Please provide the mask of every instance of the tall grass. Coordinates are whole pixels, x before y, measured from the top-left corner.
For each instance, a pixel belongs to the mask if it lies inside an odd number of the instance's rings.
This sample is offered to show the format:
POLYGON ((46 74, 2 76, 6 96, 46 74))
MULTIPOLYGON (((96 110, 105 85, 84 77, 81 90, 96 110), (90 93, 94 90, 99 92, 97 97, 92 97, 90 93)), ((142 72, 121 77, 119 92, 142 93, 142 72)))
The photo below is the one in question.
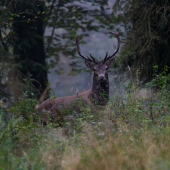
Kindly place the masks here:
POLYGON ((126 100, 117 94, 115 96, 104 109, 92 110, 89 107, 82 109, 82 113, 75 116, 62 123, 62 127, 60 127, 54 122, 43 127, 38 117, 34 123, 32 116, 36 114, 35 108, 36 102, 34 99, 29 99, 25 96, 22 97, 19 103, 14 103, 8 111, 15 116, 10 121, 4 124, 4 116, 1 112, 0 121, 0 169, 23 170, 50 170, 56 169, 63 170, 80 170, 84 169, 101 170, 107 170, 111 169, 116 170, 149 170, 170 169, 170 101, 170 91, 162 85, 157 92, 157 93, 150 98, 141 99, 140 97, 135 97, 133 90, 126 100))

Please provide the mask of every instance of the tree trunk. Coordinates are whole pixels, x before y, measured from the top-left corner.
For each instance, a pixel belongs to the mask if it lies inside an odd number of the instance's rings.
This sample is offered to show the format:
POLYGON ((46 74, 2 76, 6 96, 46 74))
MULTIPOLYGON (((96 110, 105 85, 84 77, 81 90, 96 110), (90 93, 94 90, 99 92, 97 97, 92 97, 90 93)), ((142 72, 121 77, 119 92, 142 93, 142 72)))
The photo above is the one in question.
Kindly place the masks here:
POLYGON ((38 93, 37 97, 39 97, 46 87, 47 77, 47 69, 45 59, 44 45, 43 36, 43 14, 45 4, 44 3, 37 0, 37 1, 20 2, 16 3, 14 7, 14 11, 19 14, 15 17, 13 25, 13 53, 17 68, 22 74, 26 76, 30 73, 31 77, 32 83, 35 88, 38 89, 38 93))

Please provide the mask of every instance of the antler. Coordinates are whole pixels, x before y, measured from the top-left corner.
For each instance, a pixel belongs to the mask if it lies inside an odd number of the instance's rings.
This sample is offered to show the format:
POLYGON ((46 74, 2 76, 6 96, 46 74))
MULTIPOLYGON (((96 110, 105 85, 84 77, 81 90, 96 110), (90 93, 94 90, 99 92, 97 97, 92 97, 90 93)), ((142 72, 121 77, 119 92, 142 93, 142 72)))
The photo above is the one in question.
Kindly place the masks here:
MULTIPOLYGON (((115 56, 115 54, 119 51, 120 45, 120 39, 119 35, 120 29, 117 35, 116 33, 110 31, 109 29, 109 32, 113 34, 117 37, 118 41, 118 43, 117 48, 113 54, 108 56, 108 52, 107 50, 106 55, 104 59, 104 62, 110 59, 114 56, 115 56)), ((87 57, 83 56, 80 50, 79 43, 79 35, 77 35, 76 38, 77 51, 78 53, 83 59, 91 61, 96 62, 95 58, 90 54, 92 53, 89 53, 91 58, 90 59, 87 55, 87 57)))
POLYGON ((90 59, 87 55, 87 57, 83 56, 80 50, 79 43, 79 35, 77 35, 76 38, 77 51, 80 56, 85 59, 91 61, 96 62, 96 61, 93 56, 89 53, 91 57, 90 59), (92 58, 92 59, 91 60, 91 58, 92 58))
POLYGON ((120 29, 117 35, 116 33, 110 31, 109 29, 109 32, 113 34, 117 37, 118 41, 117 49, 115 51, 112 55, 107 56, 108 54, 108 52, 106 52, 106 57, 105 55, 104 61, 106 61, 110 59, 119 51, 120 45, 120 39, 119 35, 120 29))

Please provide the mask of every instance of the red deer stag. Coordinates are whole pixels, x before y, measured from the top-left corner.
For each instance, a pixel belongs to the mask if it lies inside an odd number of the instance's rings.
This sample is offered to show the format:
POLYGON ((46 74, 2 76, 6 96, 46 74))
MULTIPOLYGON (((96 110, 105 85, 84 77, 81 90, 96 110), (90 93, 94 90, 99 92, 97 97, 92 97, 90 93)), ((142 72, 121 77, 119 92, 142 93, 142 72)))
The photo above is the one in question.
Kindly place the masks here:
POLYGON ((80 97, 83 104, 84 105, 100 105, 105 106, 107 103, 109 99, 109 85, 108 72, 108 68, 113 65, 115 60, 114 56, 118 51, 120 46, 120 42, 119 33, 117 34, 113 32, 110 31, 110 33, 114 34, 117 38, 118 41, 117 48, 113 54, 108 56, 108 52, 106 52, 106 55, 103 61, 97 61, 90 53, 91 59, 90 57, 86 57, 81 53, 79 45, 79 36, 76 36, 76 40, 77 50, 78 53, 85 61, 86 66, 94 71, 93 84, 91 89, 81 92, 76 95, 63 97, 55 98, 56 99, 50 98, 40 104, 38 108, 39 113, 42 115, 43 121, 46 125, 47 120, 46 113, 45 115, 45 110, 47 111, 51 111, 53 118, 61 117, 61 112, 63 116, 70 110, 78 112, 80 112, 80 110, 76 102, 75 107, 73 107, 73 101, 76 101, 80 97))

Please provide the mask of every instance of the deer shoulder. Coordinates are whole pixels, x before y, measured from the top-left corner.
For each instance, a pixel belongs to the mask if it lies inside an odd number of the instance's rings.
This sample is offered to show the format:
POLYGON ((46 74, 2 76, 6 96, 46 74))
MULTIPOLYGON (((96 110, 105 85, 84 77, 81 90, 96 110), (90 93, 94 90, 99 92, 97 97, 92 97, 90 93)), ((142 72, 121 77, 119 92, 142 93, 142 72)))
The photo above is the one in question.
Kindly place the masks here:
POLYGON ((72 96, 68 96, 56 98, 50 98, 46 100, 39 105, 38 110, 40 112, 42 112, 43 109, 49 111, 57 112, 55 111, 57 110, 61 112, 64 110, 62 109, 66 110, 67 109, 76 102, 76 100, 80 99, 82 103, 86 105, 90 105, 91 103, 90 99, 88 97, 91 92, 91 89, 84 91, 72 96))
POLYGON ((88 104, 88 106, 92 106, 92 103, 89 97, 90 93, 91 93, 91 89, 89 89, 72 96, 68 96, 56 98, 50 98, 41 103, 38 108, 38 112, 41 116, 43 124, 47 124, 49 117, 53 117, 51 118, 56 121, 60 120, 64 120, 71 112, 71 114, 75 113, 79 113, 81 112, 81 108, 85 108, 88 104))

